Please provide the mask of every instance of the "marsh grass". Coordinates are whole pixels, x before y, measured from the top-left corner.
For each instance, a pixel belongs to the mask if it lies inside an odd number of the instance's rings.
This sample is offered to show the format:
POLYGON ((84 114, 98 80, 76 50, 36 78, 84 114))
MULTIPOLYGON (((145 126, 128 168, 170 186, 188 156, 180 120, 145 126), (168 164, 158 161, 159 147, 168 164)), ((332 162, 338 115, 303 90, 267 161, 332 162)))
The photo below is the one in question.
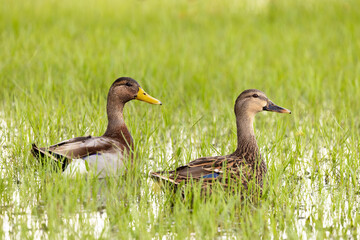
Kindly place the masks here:
POLYGON ((0 8, 0 104, 1 168, 0 191, 0 231, 3 238, 25 238, 70 239, 91 238, 139 238, 212 239, 217 237, 230 238, 359 238, 359 150, 360 42, 360 6, 359 1, 155 1, 34 1, 5 1, 0 8), (232 106, 239 93, 246 88, 257 88, 264 91, 276 104, 293 110, 292 116, 267 113, 257 114, 255 126, 258 143, 269 167, 263 194, 258 205, 248 201, 239 202, 239 196, 219 192, 205 201, 201 196, 197 185, 188 194, 194 194, 192 201, 183 201, 180 194, 162 190, 147 176, 150 171, 174 168, 201 156, 227 154, 234 150, 236 143, 235 119, 232 106), (136 167, 124 176, 99 182, 90 175, 68 178, 37 163, 30 154, 30 144, 35 141, 39 146, 49 145, 68 138, 84 135, 101 135, 106 129, 106 95, 111 84, 118 76, 130 76, 137 80, 148 93, 165 103, 160 107, 134 101, 126 105, 125 118, 136 144, 136 167))

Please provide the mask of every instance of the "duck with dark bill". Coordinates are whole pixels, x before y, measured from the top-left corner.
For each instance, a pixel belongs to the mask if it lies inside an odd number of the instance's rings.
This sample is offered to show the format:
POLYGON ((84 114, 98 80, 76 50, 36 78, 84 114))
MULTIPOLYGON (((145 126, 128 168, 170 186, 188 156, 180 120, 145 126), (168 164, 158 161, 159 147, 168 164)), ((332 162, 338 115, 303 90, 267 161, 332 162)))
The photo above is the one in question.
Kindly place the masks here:
POLYGON ((228 187, 230 180, 241 183, 244 191, 248 189, 249 182, 254 182, 258 187, 260 195, 262 195, 263 179, 267 171, 266 165, 259 151, 259 148, 255 137, 253 125, 254 119, 256 114, 263 111, 268 111, 280 113, 292 113, 288 110, 278 106, 268 99, 264 93, 255 89, 250 89, 242 92, 236 100, 234 109, 236 118, 237 130, 237 147, 235 151, 229 155, 221 156, 205 157, 199 158, 183 166, 171 171, 161 171, 151 173, 151 176, 155 179, 164 181, 176 190, 177 186, 184 184, 190 184, 195 181, 202 181, 201 185, 202 191, 211 193, 211 189, 214 183, 218 182, 226 188, 228 187))

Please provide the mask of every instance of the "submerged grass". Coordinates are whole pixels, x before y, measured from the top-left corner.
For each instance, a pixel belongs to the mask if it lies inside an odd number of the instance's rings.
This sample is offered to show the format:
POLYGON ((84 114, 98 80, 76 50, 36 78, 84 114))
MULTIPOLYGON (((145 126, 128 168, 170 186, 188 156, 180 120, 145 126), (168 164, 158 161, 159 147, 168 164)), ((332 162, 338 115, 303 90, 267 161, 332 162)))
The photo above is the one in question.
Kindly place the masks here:
POLYGON ((360 2, 355 0, 343 1, 154 1, 37 1, 9 1, 0 5, 0 79, 1 83, 0 96, 1 173, 0 186, 0 232, 3 238, 46 238, 50 239, 107 238, 187 238, 210 239, 217 237, 232 238, 320 238, 328 237, 359 238, 359 150, 360 42, 360 2), (264 91, 275 103, 292 110, 292 116, 262 113, 256 117, 256 135, 268 167, 267 182, 260 205, 240 201, 238 196, 227 196, 216 194, 206 201, 195 194, 193 202, 182 201, 179 193, 174 195, 169 191, 162 192, 147 176, 150 171, 174 168, 198 157, 230 153, 237 146, 233 104, 238 94, 246 88, 257 88, 264 91), (134 101, 126 105, 125 113, 126 121, 135 141, 138 156, 135 169, 125 176, 103 182, 84 177, 68 178, 39 165, 30 154, 30 143, 35 142, 41 146, 55 143, 60 140, 83 135, 101 135, 106 127, 106 95, 111 84, 118 76, 130 76, 137 80, 149 94, 161 100, 165 104, 160 107, 134 101))

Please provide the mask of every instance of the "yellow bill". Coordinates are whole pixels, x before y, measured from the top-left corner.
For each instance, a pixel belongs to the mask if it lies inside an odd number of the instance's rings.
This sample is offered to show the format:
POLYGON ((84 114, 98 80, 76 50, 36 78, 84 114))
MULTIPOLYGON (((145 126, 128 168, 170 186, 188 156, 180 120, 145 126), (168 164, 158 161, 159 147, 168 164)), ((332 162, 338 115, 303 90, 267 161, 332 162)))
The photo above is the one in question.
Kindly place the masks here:
POLYGON ((139 100, 149 103, 153 104, 162 105, 162 103, 158 100, 152 97, 146 93, 143 89, 139 87, 139 90, 137 94, 136 99, 139 100))

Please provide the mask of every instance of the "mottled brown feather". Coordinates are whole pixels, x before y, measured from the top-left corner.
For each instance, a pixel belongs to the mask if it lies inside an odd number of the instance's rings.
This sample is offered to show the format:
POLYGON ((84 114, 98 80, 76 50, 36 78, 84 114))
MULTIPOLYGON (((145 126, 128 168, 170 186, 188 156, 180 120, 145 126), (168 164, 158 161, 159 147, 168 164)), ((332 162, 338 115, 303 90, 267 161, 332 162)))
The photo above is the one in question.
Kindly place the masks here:
POLYGON ((206 157, 202 157, 194 160, 183 166, 171 171, 162 171, 150 173, 154 179, 159 179, 170 182, 175 189, 181 183, 189 184, 195 181, 201 182, 203 190, 211 193, 212 187, 215 183, 219 183, 225 188, 232 186, 238 186, 231 183, 240 183, 243 190, 248 190, 248 185, 254 183, 257 187, 257 191, 261 196, 263 184, 263 179, 267 171, 266 162, 262 159, 255 137, 253 127, 253 120, 256 113, 263 111, 265 107, 272 103, 263 92, 255 89, 249 89, 241 93, 235 101, 235 111, 237 126, 238 145, 236 150, 232 154, 224 156, 206 157))

